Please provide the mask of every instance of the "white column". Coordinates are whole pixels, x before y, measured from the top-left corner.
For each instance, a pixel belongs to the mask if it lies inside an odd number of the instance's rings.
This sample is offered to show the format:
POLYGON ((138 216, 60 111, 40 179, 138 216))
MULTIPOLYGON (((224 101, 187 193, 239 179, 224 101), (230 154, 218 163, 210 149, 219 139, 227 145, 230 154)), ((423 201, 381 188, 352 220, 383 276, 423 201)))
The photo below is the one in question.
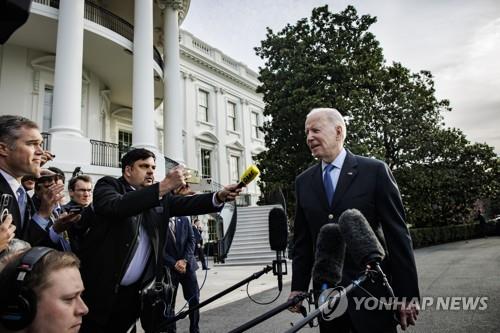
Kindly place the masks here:
POLYGON ((227 158, 227 151, 225 145, 227 141, 224 122, 225 120, 225 112, 220 114, 219 109, 223 109, 224 104, 222 103, 224 91, 221 87, 214 87, 214 94, 213 103, 210 103, 210 107, 213 109, 214 123, 216 127, 215 131, 219 142, 215 152, 214 151, 216 170, 216 174, 213 176, 216 177, 216 181, 222 184, 228 184, 231 182, 228 181, 229 175, 228 170, 229 164, 227 158))
POLYGON ((52 126, 49 131, 51 135, 50 142, 50 150, 56 157, 54 163, 66 170, 70 170, 77 166, 91 165, 91 149, 90 140, 83 136, 81 124, 82 112, 82 74, 83 52, 84 18, 84 0, 74 0, 72 1, 60 1, 57 32, 57 39, 54 84, 54 95, 52 117, 52 126))
POLYGON ((81 110, 82 78, 83 36, 84 0, 73 0, 71 1, 60 1, 57 35, 54 87, 54 94, 51 133, 56 133, 67 134, 81 137, 81 110))
POLYGON ((133 114, 132 119, 133 123, 132 138, 134 147, 142 147, 157 152, 155 140, 156 131, 154 121, 154 86, 153 63, 153 0, 135 0, 134 19, 133 72, 133 114))
POLYGON ((163 12, 164 20, 163 32, 164 58, 165 65, 164 74, 164 101, 163 105, 164 121, 164 154, 168 157, 182 163, 185 162, 183 151, 183 142, 182 131, 184 127, 184 112, 182 106, 182 98, 180 68, 179 37, 179 24, 178 17, 181 6, 180 2, 173 1, 167 2, 163 12))

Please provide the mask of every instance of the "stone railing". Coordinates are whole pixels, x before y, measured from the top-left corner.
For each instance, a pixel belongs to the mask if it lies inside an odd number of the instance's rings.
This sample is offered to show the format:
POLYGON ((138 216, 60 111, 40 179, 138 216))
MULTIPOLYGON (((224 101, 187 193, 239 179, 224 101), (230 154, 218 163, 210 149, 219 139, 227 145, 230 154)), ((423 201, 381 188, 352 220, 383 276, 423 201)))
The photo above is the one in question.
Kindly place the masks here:
POLYGON ((226 69, 257 84, 259 84, 258 79, 258 74, 243 64, 233 59, 219 50, 211 46, 186 31, 182 30, 180 32, 180 44, 186 48, 193 51, 214 62, 226 69))
POLYGON ((122 157, 130 148, 129 146, 113 143, 101 141, 90 139, 91 147, 91 164, 98 166, 112 167, 116 168, 120 167, 120 161, 122 157))

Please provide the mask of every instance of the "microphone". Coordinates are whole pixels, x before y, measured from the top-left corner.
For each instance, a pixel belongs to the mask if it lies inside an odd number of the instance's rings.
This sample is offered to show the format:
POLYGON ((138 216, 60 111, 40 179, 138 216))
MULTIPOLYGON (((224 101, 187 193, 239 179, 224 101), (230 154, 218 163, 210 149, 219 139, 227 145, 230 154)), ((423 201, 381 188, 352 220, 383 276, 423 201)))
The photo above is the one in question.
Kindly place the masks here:
MULTIPOLYGON (((369 264, 373 267, 387 289, 391 297, 395 297, 393 291, 388 282, 387 278, 381 269, 379 263, 385 258, 385 252, 375 235, 368 222, 359 210, 353 209, 344 211, 339 218, 338 229, 333 224, 327 224, 321 228, 317 243, 316 261, 313 268, 313 277, 316 283, 328 283, 337 284, 341 279, 341 274, 343 266, 343 261, 338 258, 344 258, 344 254, 340 255, 342 251, 348 250, 357 265, 364 267, 369 264), (338 239, 345 241, 346 248, 338 244, 334 246, 333 242, 338 239), (335 262, 332 257, 330 263, 328 260, 328 256, 335 256, 335 262), (320 262, 326 262, 327 264, 321 268, 320 262), (336 229, 340 231, 340 237, 337 233, 336 229)), ((331 306, 350 293, 372 278, 373 271, 369 270, 365 270, 365 274, 343 289, 343 292, 329 296, 322 305, 320 298, 318 308, 310 313, 307 317, 294 324, 292 328, 284 333, 295 333, 317 316, 327 310, 330 311, 331 306)))
POLYGON ((276 208, 271 209, 269 213, 269 238, 270 246, 271 250, 276 251, 276 260, 273 261, 273 274, 278 276, 278 286, 280 292, 283 285, 282 280, 282 276, 287 274, 286 258, 284 261, 282 258, 282 253, 286 250, 288 238, 288 234, 287 217, 283 209, 274 207, 276 208))
POLYGON ((2 0, 0 3, 0 7, 3 13, 2 18, 0 25, 0 44, 6 43, 13 33, 23 25, 25 24, 29 16, 32 3, 32 0, 2 0))
POLYGON ((363 267, 369 265, 375 269, 381 277, 384 284, 392 297, 394 297, 393 290, 380 266, 380 262, 385 258, 385 253, 384 249, 378 240, 374 232, 366 219, 360 211, 356 209, 350 209, 343 212, 339 218, 339 224, 341 232, 346 242, 347 248, 350 252, 353 259, 358 266, 363 267))
POLYGON ((237 188, 241 188, 246 186, 247 185, 251 182, 259 175, 260 171, 255 165, 250 165, 241 176, 240 181, 237 186, 237 188))
POLYGON ((314 284, 321 286, 321 292, 329 288, 337 286, 341 282, 343 265, 344 261, 346 247, 339 225, 332 223, 328 223, 321 227, 316 246, 315 260, 312 270, 312 276, 314 284))

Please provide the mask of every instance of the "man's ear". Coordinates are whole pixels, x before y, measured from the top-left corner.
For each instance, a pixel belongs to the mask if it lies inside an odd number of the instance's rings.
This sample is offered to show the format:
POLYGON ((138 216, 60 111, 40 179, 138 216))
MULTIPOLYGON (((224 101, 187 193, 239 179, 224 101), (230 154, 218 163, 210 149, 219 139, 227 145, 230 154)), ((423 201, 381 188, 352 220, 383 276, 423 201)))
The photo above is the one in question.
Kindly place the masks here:
POLYGON ((128 176, 129 177, 131 173, 131 166, 129 165, 127 165, 124 170, 124 175, 128 176))
POLYGON ((336 126, 335 128, 336 136, 340 139, 341 139, 343 135, 342 131, 343 132, 342 126, 336 126))
POLYGON ((7 157, 9 154, 10 149, 9 148, 7 144, 3 142, 0 142, 0 156, 7 157))

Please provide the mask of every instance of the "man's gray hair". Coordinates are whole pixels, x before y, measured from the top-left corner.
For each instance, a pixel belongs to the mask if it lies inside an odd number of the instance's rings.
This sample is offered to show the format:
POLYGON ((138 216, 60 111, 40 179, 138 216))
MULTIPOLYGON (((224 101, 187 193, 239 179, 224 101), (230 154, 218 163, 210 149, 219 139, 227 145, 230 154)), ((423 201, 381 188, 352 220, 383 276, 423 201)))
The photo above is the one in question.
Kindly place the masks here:
POLYGON ((0 116, 0 142, 7 144, 9 148, 14 149, 16 140, 20 137, 19 130, 24 127, 31 129, 31 128, 38 129, 38 125, 30 119, 20 116, 8 115, 0 116))
POLYGON ((335 126, 341 126, 342 130, 343 140, 345 140, 347 134, 345 121, 343 117, 339 111, 337 109, 333 108, 314 108, 307 114, 306 119, 310 116, 316 114, 320 113, 324 114, 329 121, 335 126))

